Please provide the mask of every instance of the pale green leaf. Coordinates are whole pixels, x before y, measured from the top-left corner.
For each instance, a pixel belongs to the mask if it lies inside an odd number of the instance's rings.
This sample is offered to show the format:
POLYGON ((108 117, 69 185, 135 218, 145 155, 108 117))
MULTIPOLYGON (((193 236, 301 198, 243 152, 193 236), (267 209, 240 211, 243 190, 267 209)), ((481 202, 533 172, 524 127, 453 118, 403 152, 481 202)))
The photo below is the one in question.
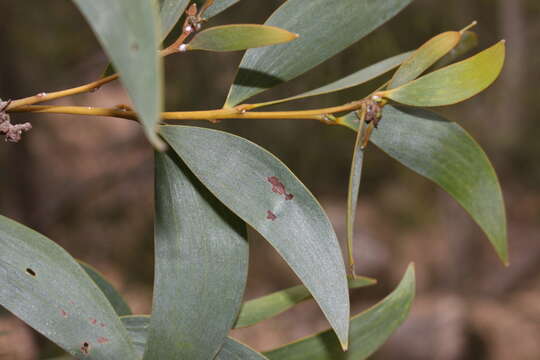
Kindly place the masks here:
POLYGON ((155 269, 153 312, 144 359, 213 359, 219 350, 235 320, 241 305, 247 276, 248 250, 245 224, 221 204, 193 175, 175 153, 156 153, 156 180, 155 269))
POLYGON ((264 354, 271 360, 362 360, 367 358, 379 348, 405 320, 409 312, 415 293, 414 267, 410 265, 398 287, 389 295, 375 306, 351 318, 351 327, 350 348, 346 353, 342 352, 338 343, 331 332, 327 331, 311 337, 306 338, 264 354))
MULTIPOLYGON (((397 108, 387 105, 384 109, 382 119, 371 137, 371 141, 389 155, 414 171, 438 184, 456 200, 471 216, 485 232, 503 263, 508 264, 507 227, 503 196, 495 171, 485 153, 469 134, 457 124, 446 120, 437 114, 422 109, 408 108, 397 108)), ((356 129, 359 122, 352 113, 343 119, 346 126, 356 129)))
POLYGON ((122 297, 109 281, 96 269, 90 265, 84 262, 79 261, 79 263, 90 277, 104 294, 111 304, 116 312, 118 316, 130 315, 132 314, 131 310, 125 301, 122 297))
MULTIPOLYGON (((271 318, 290 309, 301 302, 311 299, 312 297, 306 287, 302 285, 296 286, 245 302, 242 307, 234 328, 239 328, 251 326, 257 323, 271 318)), ((374 285, 377 281, 373 279, 365 277, 359 277, 349 280, 349 288, 354 289, 362 287, 374 285)))
POLYGON ((264 149, 244 139, 225 132, 202 128, 185 126, 162 126, 161 133, 165 139, 206 187, 223 203, 270 242, 310 291, 345 347, 348 337, 349 303, 346 274, 341 252, 336 235, 326 215, 314 197, 282 162, 264 149))
POLYGON ((164 149, 164 144, 156 134, 156 128, 162 107, 162 60, 158 53, 160 42, 159 19, 154 1, 142 0, 73 0, 86 18, 111 61, 130 97, 149 141, 158 149, 164 149))
POLYGON ((438 35, 429 40, 420 47, 403 62, 394 75, 391 80, 388 87, 390 89, 400 86, 410 81, 415 79, 440 59, 451 51, 459 42, 461 38, 461 33, 456 31, 449 31, 438 35))
POLYGON ((454 104, 465 100, 477 94, 485 89, 495 81, 502 69, 505 57, 505 42, 502 41, 470 58, 435 71, 423 76, 416 80, 396 88, 378 93, 380 95, 400 103, 415 106, 438 106, 454 104))
MULTIPOLYGON (((121 318, 121 319, 131 338, 138 354, 142 356, 144 351, 148 335, 148 331, 150 324, 150 316, 138 315, 136 316, 126 316, 121 318)), ((215 358, 215 360, 262 360, 267 359, 263 355, 231 338, 226 338, 219 352, 215 358)), ((178 344, 182 343, 181 339, 178 339, 178 344)))
POLYGON ((231 107, 237 105, 245 100, 274 86, 292 79, 302 74, 338 53, 359 40, 380 26, 399 12, 412 1, 410 0, 387 0, 383 1, 365 0, 342 0, 338 1, 318 0, 288 0, 277 9, 265 23, 267 25, 276 26, 300 35, 299 39, 289 43, 266 48, 252 49, 247 51, 240 65, 239 71, 227 99, 225 107, 231 107))
POLYGON ((296 39, 297 35, 276 27, 252 24, 238 24, 234 25, 226 25, 213 27, 196 34, 192 41, 188 45, 188 50, 220 51, 218 52, 244 50, 250 48, 262 47, 291 41, 296 39))
POLYGON ((77 262, 63 249, 47 238, 7 218, 0 216, 0 292, 0 304, 29 325, 72 355, 80 358, 101 360, 126 359, 133 359, 135 355, 133 347, 121 322, 108 300, 77 262))

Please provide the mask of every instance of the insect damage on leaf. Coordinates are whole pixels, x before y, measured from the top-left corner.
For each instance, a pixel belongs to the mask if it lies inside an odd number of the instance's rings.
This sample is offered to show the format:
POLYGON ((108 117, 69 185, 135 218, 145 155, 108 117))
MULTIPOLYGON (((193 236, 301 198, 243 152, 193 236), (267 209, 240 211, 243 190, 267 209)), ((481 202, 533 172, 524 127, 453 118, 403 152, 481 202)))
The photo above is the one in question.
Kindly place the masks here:
POLYGON ((277 219, 277 217, 272 211, 268 210, 267 213, 267 219, 273 221, 277 219))
POLYGON ((294 197, 294 195, 286 192, 286 189, 283 183, 281 183, 279 179, 277 177, 273 176, 272 177, 268 177, 267 180, 272 186, 272 192, 276 193, 280 195, 284 195, 286 201, 287 200, 292 200, 294 197))

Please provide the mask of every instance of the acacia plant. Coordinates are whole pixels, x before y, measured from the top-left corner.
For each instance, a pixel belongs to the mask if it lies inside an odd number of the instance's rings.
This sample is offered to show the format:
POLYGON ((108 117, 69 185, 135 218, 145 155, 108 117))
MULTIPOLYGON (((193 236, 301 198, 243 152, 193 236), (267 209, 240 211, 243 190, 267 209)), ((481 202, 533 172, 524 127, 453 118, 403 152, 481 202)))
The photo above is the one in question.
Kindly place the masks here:
POLYGON ((8 141, 18 141, 31 124, 12 124, 10 119, 20 112, 107 116, 138 121, 155 151, 155 277, 152 315, 134 315, 107 280, 88 265, 76 261, 53 241, 5 217, 0 217, 0 304, 76 358, 109 359, 364 359, 374 352, 406 318, 414 296, 414 268, 410 266, 398 287, 378 304, 351 318, 349 307, 349 289, 373 284, 375 280, 355 275, 352 251, 353 223, 365 151, 373 144, 410 169, 438 184, 459 202, 483 230, 503 263, 507 263, 506 224, 503 200, 495 172, 484 152, 461 126, 423 108, 454 104, 468 99, 488 87, 499 75, 505 58, 504 40, 460 62, 451 63, 476 45, 476 36, 469 28, 439 34, 414 51, 396 55, 326 85, 294 97, 262 103, 245 103, 250 97, 295 78, 348 47, 401 11, 412 0, 287 0, 261 25, 245 24, 208 27, 206 21, 240 0, 200 0, 189 5, 188 0, 74 0, 93 30, 112 63, 105 76, 94 82, 70 89, 1 102, 0 129, 8 141), (181 125, 182 120, 220 121, 226 119, 312 119, 323 125, 346 126, 357 133, 349 187, 347 219, 348 270, 332 226, 317 200, 283 162, 256 144, 229 133, 201 127, 181 125), (165 56, 189 56, 190 51, 246 51, 223 107, 215 110, 162 112, 163 94, 162 62, 165 56), (274 316, 311 297, 316 301, 333 329, 261 354, 227 336, 231 328, 248 326, 274 316), (248 261, 247 224, 256 230, 274 247, 304 284, 243 303, 248 261), (352 88, 396 69, 392 77, 372 93, 333 107, 290 111, 259 111, 263 107, 352 88), (132 100, 133 107, 102 108, 82 106, 36 105, 51 100, 94 90, 119 78, 132 100), (181 28, 179 39, 169 46, 160 45, 177 23, 181 28))

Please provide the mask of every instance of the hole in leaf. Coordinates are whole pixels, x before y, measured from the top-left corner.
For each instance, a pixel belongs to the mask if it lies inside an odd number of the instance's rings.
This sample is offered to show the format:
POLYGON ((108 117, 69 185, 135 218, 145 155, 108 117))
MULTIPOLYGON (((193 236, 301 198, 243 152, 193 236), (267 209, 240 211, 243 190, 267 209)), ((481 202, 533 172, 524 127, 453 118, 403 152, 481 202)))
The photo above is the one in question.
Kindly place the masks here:
POLYGON ((32 269, 31 268, 27 268, 26 271, 28 274, 34 277, 36 276, 36 272, 32 269))
POLYGON ((90 350, 90 344, 88 342, 84 342, 80 349, 82 353, 86 355, 89 354, 90 350))

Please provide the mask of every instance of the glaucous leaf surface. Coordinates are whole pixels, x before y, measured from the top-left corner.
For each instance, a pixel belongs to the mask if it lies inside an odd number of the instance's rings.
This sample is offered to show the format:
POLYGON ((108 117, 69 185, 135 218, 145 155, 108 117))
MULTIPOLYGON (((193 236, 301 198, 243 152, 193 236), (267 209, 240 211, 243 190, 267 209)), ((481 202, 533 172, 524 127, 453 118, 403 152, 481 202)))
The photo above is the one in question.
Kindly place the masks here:
POLYGON ((90 265, 84 262, 80 261, 78 262, 106 297, 116 312, 118 316, 132 315, 132 312, 130 308, 123 298, 108 280, 96 269, 90 265))
POLYGON ((192 40, 188 45, 188 50, 225 51, 235 51, 267 46, 291 41, 297 39, 297 35, 277 27, 252 24, 237 24, 235 25, 226 25, 209 28, 196 34, 192 40))
MULTIPOLYGON (((481 148, 467 132, 457 124, 449 121, 430 111, 412 108, 398 108, 388 105, 383 109, 383 116, 378 127, 371 136, 371 141, 390 156, 412 170, 436 183, 457 200, 485 232, 503 263, 508 264, 508 253, 506 219, 503 197, 497 176, 488 158, 481 148)), ((349 114, 343 119, 346 126, 355 130, 359 123, 354 114, 349 114)))
MULTIPOLYGON (((139 356, 142 356, 144 351, 148 335, 148 329, 150 325, 150 317, 145 315, 138 315, 136 316, 126 316, 121 318, 121 319, 129 334, 139 356)), ((215 360, 256 360, 267 359, 263 355, 231 338, 226 338, 219 352, 215 358, 215 360)))
POLYGON ((160 41, 159 19, 154 1, 142 0, 73 0, 86 18, 111 61, 130 97, 149 141, 158 149, 164 149, 164 144, 156 134, 156 128, 162 107, 162 60, 158 53, 160 41))
POLYGON ((375 306, 351 318, 351 327, 350 348, 346 353, 342 352, 337 341, 330 331, 323 332, 314 336, 306 338, 264 354, 271 360, 360 360, 368 358, 380 347, 405 320, 409 312, 415 293, 415 282, 414 267, 410 265, 398 287, 389 295, 375 306))
POLYGON ((212 359, 218 352, 235 320, 241 305, 247 277, 248 255, 248 245, 245 224, 220 203, 196 178, 175 153, 156 153, 156 178, 155 271, 153 309, 148 341, 144 359, 212 359))
MULTIPOLYGON (((248 301, 243 304, 239 315, 234 328, 247 327, 271 318, 290 309, 301 302, 311 299, 312 297, 307 288, 303 284, 283 290, 255 299, 248 301)), ((365 277, 358 277, 354 279, 349 279, 349 288, 354 289, 362 287, 374 285, 377 281, 373 279, 365 277)))
POLYGON ((462 61, 432 72, 402 86, 378 93, 382 96, 403 104, 415 106, 440 106, 454 104, 465 100, 477 94, 485 89, 495 81, 502 69, 505 57, 505 42, 502 41, 474 56, 462 61))
POLYGON ((122 360, 135 358, 135 353, 127 333, 110 303, 97 286, 76 261, 66 251, 50 240, 38 233, 0 215, 0 292, 0 304, 29 325, 71 354, 79 358, 102 360, 122 360))
POLYGON ((170 33, 173 28, 177 23, 183 14, 187 7, 190 2, 189 0, 159 0, 160 9, 161 29, 161 39, 163 40, 170 33))
POLYGON ((272 47, 255 49, 247 51, 242 61, 236 78, 227 98, 225 107, 232 107, 239 104, 245 100, 274 86, 292 79, 304 73, 343 50, 376 29, 403 9, 412 0, 388 0, 384 1, 364 0, 342 0, 338 1, 318 0, 288 0, 279 7, 265 23, 265 25, 276 26, 301 35, 296 41, 272 47))
POLYGON ((325 213, 315 198, 302 183, 281 161, 259 146, 240 137, 220 131, 190 126, 163 126, 160 131, 162 135, 204 185, 223 203, 265 238, 281 255, 312 294, 341 340, 342 344, 346 347, 348 337, 349 315, 349 301, 346 274, 340 247, 335 233, 325 213))
POLYGON ((390 89, 400 86, 415 79, 436 62, 451 51, 459 42, 461 38, 461 33, 456 31, 449 31, 438 35, 427 41, 404 61, 393 76, 388 87, 390 89))

